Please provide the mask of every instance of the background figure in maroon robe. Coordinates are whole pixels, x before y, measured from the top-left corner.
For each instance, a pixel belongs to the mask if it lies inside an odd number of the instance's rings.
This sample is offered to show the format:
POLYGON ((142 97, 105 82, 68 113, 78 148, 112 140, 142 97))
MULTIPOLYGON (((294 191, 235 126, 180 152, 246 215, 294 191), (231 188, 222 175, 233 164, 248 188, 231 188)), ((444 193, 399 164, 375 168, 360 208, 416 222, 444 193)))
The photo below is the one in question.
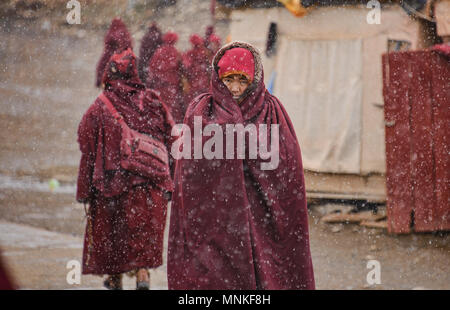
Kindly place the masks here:
POLYGON ((15 286, 12 281, 11 276, 6 267, 3 261, 1 251, 0 252, 0 290, 12 290, 16 289, 15 286))
MULTIPOLYGON (((231 124, 254 125, 260 133, 252 137, 257 140, 259 148, 263 135, 261 125, 267 125, 266 141, 279 140, 279 162, 275 169, 262 170, 261 165, 269 160, 261 159, 261 153, 254 159, 241 159, 220 154, 210 159, 194 159, 182 158, 177 161, 174 179, 175 185, 170 223, 168 255, 168 289, 314 289, 315 285, 310 251, 307 207, 301 154, 294 128, 281 102, 266 90, 263 80, 263 70, 260 54, 249 43, 235 42, 222 47, 214 57, 210 92, 197 97, 188 107, 184 122, 194 134, 194 118, 201 118, 200 126, 202 130, 207 126, 214 129, 215 141, 223 140, 223 154, 228 146, 226 126, 231 124), (249 72, 250 84, 239 97, 225 85, 219 74, 222 68, 222 59, 232 67, 237 58, 228 57, 226 53, 237 48, 250 52, 252 66, 232 68, 229 72, 249 72), (278 125, 280 136, 272 136, 272 125, 278 125)), ((198 142, 191 133, 181 145, 192 157, 196 149, 213 148, 209 140, 212 136, 202 136, 198 142)), ((249 150, 249 142, 256 142, 248 136, 245 140, 245 149, 249 150)), ((231 149, 237 154, 237 149, 235 144, 231 149)), ((178 146, 178 139, 173 147, 178 146)))
POLYGON ((158 48, 150 59, 147 79, 146 84, 147 87, 153 89, 159 93, 162 100, 167 106, 176 124, 177 123, 182 123, 185 111, 182 84, 182 58, 175 46, 179 36, 173 32, 167 32, 163 37, 163 44, 158 48))
MULTIPOLYGON (((146 268, 154 268, 162 265, 163 235, 168 200, 165 191, 154 185, 150 179, 139 176, 122 169, 120 165, 120 152, 121 128, 101 100, 97 98, 84 115, 78 128, 78 140, 82 154, 80 163, 76 197, 77 201, 89 204, 88 217, 83 250, 83 274, 114 275, 105 281, 107 288, 121 288, 120 274, 138 269, 139 283, 148 283, 148 273, 146 268)), ((167 108, 154 91, 145 89, 138 77, 134 54, 130 48, 121 53, 113 55, 105 70, 102 82, 105 86, 104 94, 122 116, 129 127, 142 133, 148 134, 161 141, 170 149, 173 120, 167 108)), ((148 284, 143 284, 144 290, 148 284)))
POLYGON ((148 29, 147 33, 145 35, 142 39, 140 49, 138 64, 138 71, 141 81, 145 84, 147 79, 148 71, 148 65, 151 58, 155 51, 159 48, 162 43, 162 34, 160 30, 155 22, 153 22, 148 29))
POLYGON ((109 61, 111 56, 117 51, 121 51, 128 48, 132 48, 132 41, 131 36, 127 29, 126 25, 124 24, 120 18, 115 18, 112 22, 110 27, 105 37, 104 44, 104 49, 103 54, 99 61, 97 65, 96 76, 96 86, 99 87, 101 86, 103 74, 106 66, 109 61))
POLYGON ((221 43, 221 38, 217 35, 214 32, 214 27, 209 25, 206 29, 204 43, 205 41, 205 46, 209 52, 210 59, 210 63, 217 52, 220 48, 222 44, 221 43))
POLYGON ((187 107, 191 100, 200 94, 208 91, 211 71, 210 68, 211 67, 208 52, 204 45, 204 40, 198 35, 195 34, 190 37, 190 41, 192 45, 191 49, 184 53, 183 58, 183 65, 186 78, 189 86, 185 95, 185 104, 187 107))

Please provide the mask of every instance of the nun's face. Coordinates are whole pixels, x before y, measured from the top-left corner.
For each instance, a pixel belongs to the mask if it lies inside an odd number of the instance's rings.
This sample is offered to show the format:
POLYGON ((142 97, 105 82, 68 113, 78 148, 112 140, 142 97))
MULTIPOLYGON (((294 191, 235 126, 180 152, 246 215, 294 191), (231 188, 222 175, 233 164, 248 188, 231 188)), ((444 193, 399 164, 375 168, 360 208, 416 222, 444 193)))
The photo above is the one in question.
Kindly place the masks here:
POLYGON ((250 83, 248 79, 243 75, 237 74, 233 74, 222 78, 222 81, 228 89, 229 89, 233 96, 233 99, 238 100, 244 92, 248 87, 250 83))

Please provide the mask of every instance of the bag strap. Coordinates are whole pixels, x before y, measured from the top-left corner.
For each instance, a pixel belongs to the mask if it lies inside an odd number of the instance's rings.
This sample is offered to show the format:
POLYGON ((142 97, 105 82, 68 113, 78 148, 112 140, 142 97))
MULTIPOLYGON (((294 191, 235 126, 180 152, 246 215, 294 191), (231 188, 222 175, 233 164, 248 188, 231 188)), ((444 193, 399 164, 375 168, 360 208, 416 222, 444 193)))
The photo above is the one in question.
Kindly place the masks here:
POLYGON ((126 123, 121 115, 120 115, 111 102, 103 92, 99 95, 99 99, 103 102, 110 112, 115 120, 119 122, 120 125, 124 127, 129 128, 129 127, 126 123))

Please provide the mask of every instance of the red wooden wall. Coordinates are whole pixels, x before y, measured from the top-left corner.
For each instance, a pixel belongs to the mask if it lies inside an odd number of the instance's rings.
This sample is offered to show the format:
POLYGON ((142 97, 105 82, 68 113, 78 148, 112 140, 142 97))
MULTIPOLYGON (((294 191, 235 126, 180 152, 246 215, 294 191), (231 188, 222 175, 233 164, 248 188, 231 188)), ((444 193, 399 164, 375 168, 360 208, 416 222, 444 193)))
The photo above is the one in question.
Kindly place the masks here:
POLYGON ((412 230, 420 232, 442 230, 450 230, 450 84, 450 56, 431 51, 396 52, 383 55, 383 88, 385 119, 386 155, 386 175, 388 231, 394 233, 407 233, 412 230))

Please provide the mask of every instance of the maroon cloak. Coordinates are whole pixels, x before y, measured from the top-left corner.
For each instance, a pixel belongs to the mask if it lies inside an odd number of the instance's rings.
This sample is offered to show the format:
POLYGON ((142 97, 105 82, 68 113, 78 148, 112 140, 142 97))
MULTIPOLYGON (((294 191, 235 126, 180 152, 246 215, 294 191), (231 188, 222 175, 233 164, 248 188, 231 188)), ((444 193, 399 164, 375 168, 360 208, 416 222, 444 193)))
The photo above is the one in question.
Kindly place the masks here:
MULTIPOLYGON (((225 124, 262 125, 279 124, 279 166, 273 170, 261 170, 260 165, 263 161, 259 155, 257 159, 181 159, 177 161, 174 180, 175 184, 170 223, 168 255, 168 289, 315 289, 309 241, 308 218, 303 170, 300 149, 292 124, 280 101, 266 90, 263 80, 263 70, 260 55, 252 46, 241 42, 234 42, 220 49, 214 59, 210 93, 199 96, 189 106, 184 120, 193 133, 193 120, 195 116, 202 117, 202 129, 209 124, 220 124, 225 135, 225 124), (252 51, 255 61, 255 79, 248 89, 246 98, 238 105, 217 74, 217 64, 225 52, 232 47, 242 47, 252 51)), ((191 143, 191 154, 194 154, 194 139, 191 143)), ((210 137, 203 137, 202 147, 210 137)), ((249 142, 246 138, 246 148, 249 142)))
POLYGON ((148 65, 151 58, 157 48, 159 48, 162 43, 162 34, 160 30, 155 22, 153 22, 148 29, 147 33, 145 35, 142 39, 140 49, 138 64, 138 71, 141 81, 145 84, 147 79, 148 71, 148 65))
POLYGON ((128 48, 132 48, 132 41, 131 36, 127 29, 126 25, 124 24, 120 18, 115 18, 112 22, 110 27, 105 37, 104 44, 104 49, 103 54, 99 61, 97 65, 96 74, 96 86, 99 87, 101 86, 102 79, 105 68, 111 57, 116 51, 120 51, 124 50, 128 48))
POLYGON ((192 99, 193 99, 200 94, 207 92, 209 89, 210 73, 211 75, 210 64, 211 62, 209 58, 208 51, 204 45, 204 41, 200 36, 193 34, 190 39, 193 47, 183 55, 183 64, 184 70, 189 86, 188 92, 185 95, 185 105, 188 106, 192 99))
POLYGON ((209 52, 210 59, 210 63, 211 63, 213 58, 221 46, 221 38, 217 35, 214 32, 214 27, 209 25, 206 29, 205 34, 204 44, 207 49, 209 52))
POLYGON ((178 39, 177 33, 169 32, 163 36, 163 44, 154 53, 150 60, 148 74, 146 82, 146 87, 153 89, 159 93, 162 100, 167 106, 176 124, 177 123, 182 123, 185 111, 182 84, 182 60, 181 56, 174 45, 178 39))
MULTIPOLYGON (((98 97, 84 115, 78 129, 78 140, 82 154, 79 169, 76 200, 90 205, 83 250, 83 274, 116 274, 130 271, 139 268, 153 268, 162 264, 163 236, 166 215, 167 199, 163 190, 153 184, 151 179, 132 174, 120 167, 120 152, 121 128, 98 97)), ((165 143, 170 151, 172 119, 166 108, 154 91, 146 90, 138 78, 134 55, 129 48, 120 55, 120 59, 113 61, 117 54, 113 56, 107 66, 103 80, 105 87, 104 93, 125 120, 129 127, 143 133, 148 134, 165 143)))
POLYGON ((0 252, 0 290, 12 290, 16 289, 15 285, 13 283, 9 273, 3 261, 1 251, 0 252))

